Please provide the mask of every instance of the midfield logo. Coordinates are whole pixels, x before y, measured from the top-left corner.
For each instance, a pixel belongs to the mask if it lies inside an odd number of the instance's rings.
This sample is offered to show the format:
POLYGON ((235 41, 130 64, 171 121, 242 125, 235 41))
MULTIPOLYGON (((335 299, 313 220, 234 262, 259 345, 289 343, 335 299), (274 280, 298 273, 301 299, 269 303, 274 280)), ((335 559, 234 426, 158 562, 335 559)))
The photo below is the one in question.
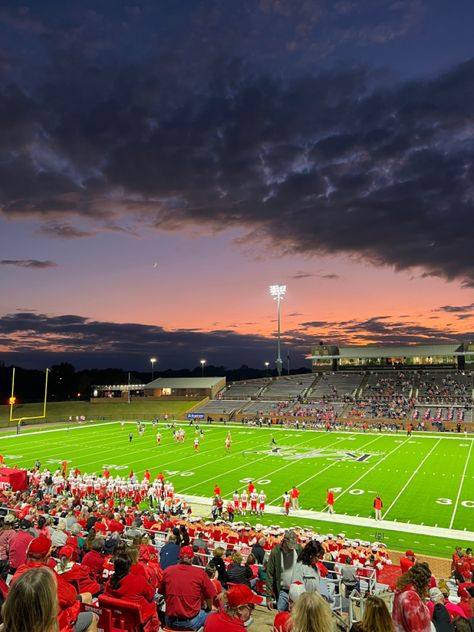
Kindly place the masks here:
POLYGON ((335 461, 367 462, 372 456, 380 456, 382 453, 377 452, 369 453, 354 451, 325 448, 318 449, 306 448, 296 448, 281 446, 275 446, 271 448, 253 451, 246 451, 246 454, 274 456, 282 458, 284 460, 296 460, 322 458, 335 461))

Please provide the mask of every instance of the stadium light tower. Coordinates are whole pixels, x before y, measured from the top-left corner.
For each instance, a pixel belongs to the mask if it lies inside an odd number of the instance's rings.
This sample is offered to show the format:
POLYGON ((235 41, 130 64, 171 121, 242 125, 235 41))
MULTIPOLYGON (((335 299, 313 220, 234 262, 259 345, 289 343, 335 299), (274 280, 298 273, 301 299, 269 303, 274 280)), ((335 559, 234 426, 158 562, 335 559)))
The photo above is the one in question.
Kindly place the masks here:
POLYGON ((280 304, 286 292, 286 285, 271 285, 269 289, 270 293, 273 298, 277 303, 277 320, 278 324, 277 343, 277 354, 276 365, 278 376, 281 376, 282 370, 281 348, 280 339, 280 304))
POLYGON ((206 360, 205 359, 201 359, 200 361, 202 372, 202 378, 204 375, 204 369, 206 362, 206 360))
POLYGON ((150 361, 152 369, 152 382, 154 379, 154 364, 156 363, 157 359, 156 357, 152 357, 151 359, 150 357, 150 361))

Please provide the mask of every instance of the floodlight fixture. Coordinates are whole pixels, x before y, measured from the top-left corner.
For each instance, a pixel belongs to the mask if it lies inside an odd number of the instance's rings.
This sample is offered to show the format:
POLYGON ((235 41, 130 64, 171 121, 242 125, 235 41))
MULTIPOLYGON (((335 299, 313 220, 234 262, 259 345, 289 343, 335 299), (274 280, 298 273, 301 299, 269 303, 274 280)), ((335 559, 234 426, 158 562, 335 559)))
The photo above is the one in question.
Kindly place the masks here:
POLYGON ((272 297, 277 301, 282 300, 286 293, 286 285, 283 285, 275 284, 270 286, 269 290, 272 297))
POLYGON ((206 363, 206 360, 205 359, 201 359, 200 361, 202 372, 202 378, 204 375, 204 367, 206 363))
POLYGON ((152 382, 154 379, 154 365, 157 361, 157 359, 156 357, 152 357, 151 359, 150 357, 150 361, 152 368, 152 382))

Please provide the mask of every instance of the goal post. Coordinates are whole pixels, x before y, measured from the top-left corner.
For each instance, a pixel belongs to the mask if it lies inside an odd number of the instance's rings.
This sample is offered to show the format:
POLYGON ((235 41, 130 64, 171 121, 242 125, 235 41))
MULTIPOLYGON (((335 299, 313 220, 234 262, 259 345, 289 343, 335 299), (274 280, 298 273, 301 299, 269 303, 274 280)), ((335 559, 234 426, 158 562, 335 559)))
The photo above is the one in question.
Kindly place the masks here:
POLYGON ((26 416, 18 417, 14 417, 14 407, 16 403, 15 388, 15 367, 13 367, 12 379, 11 394, 9 401, 10 409, 9 421, 19 424, 23 421, 28 420, 39 419, 43 419, 46 417, 47 403, 48 375, 49 376, 50 369, 46 367, 45 374, 45 387, 44 392, 43 413, 42 415, 26 416))

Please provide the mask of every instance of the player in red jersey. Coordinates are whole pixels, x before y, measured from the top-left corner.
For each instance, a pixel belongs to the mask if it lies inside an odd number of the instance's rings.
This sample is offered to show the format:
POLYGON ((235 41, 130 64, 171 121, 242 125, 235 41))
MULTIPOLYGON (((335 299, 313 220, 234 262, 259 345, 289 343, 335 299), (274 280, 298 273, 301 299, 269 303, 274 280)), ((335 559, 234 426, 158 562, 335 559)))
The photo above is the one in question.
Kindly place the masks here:
POLYGON ((333 514, 334 512, 334 501, 335 503, 334 495, 333 491, 331 489, 327 489, 326 500, 326 507, 328 511, 328 513, 333 514))

